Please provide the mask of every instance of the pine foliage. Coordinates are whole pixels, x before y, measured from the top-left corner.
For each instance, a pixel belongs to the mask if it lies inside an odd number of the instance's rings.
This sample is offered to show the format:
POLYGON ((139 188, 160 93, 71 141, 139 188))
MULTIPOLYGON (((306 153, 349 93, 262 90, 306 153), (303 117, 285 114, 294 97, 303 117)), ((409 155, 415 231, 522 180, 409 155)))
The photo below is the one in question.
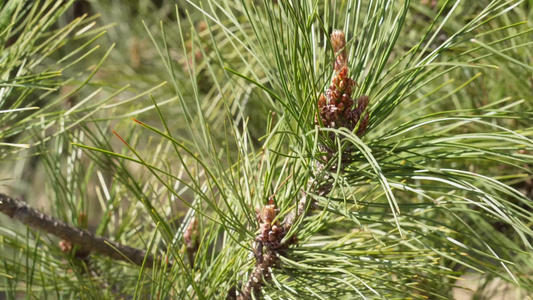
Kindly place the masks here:
POLYGON ((520 300, 533 293, 532 224, 533 107, 531 1, 396 1, 388 0, 366 1, 207 1, 168 2, 91 1, 95 14, 65 22, 65 13, 72 3, 8 1, 0 13, 2 48, 0 96, 0 159, 5 175, 10 167, 15 181, 22 177, 15 170, 28 167, 32 158, 44 174, 46 203, 34 206, 65 222, 163 259, 158 264, 138 266, 94 253, 79 256, 84 250, 41 232, 24 227, 7 218, 0 220, 0 289, 10 299, 23 296, 42 298, 300 299, 452 299, 465 275, 477 273, 486 284, 478 286, 477 296, 486 296, 492 280, 513 288, 520 300), (118 43, 95 60, 96 41, 107 44, 109 39, 118 43), (114 18, 116 27, 95 25, 114 18))

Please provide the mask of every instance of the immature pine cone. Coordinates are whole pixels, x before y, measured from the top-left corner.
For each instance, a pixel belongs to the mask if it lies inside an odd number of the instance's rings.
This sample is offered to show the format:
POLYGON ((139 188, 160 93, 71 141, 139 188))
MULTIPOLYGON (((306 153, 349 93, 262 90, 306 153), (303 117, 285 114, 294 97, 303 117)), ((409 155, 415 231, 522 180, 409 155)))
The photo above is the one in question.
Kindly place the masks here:
MULTIPOLYGON (((324 94, 320 94, 318 102, 319 115, 323 125, 329 128, 339 128, 343 127, 352 130, 356 127, 362 117, 357 133, 358 137, 365 132, 368 125, 368 112, 363 116, 369 101, 368 96, 364 95, 356 100, 351 98, 352 93, 356 85, 355 81, 348 76, 348 59, 345 48, 346 44, 345 34, 339 30, 335 30, 331 35, 331 41, 335 55, 334 68, 335 74, 332 79, 331 84, 324 94)), ((317 116, 315 123, 319 124, 317 116)))

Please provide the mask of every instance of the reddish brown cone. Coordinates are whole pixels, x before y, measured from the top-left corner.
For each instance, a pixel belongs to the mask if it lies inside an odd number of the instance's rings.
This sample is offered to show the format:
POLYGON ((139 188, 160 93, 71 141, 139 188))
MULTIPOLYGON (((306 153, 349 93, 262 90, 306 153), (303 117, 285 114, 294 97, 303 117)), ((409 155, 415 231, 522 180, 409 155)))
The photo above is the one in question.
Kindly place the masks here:
POLYGON ((364 114, 369 102, 368 96, 364 95, 356 100, 352 99, 351 95, 356 85, 355 81, 348 76, 348 59, 345 48, 346 44, 345 35, 341 30, 335 30, 331 35, 331 41, 335 55, 334 68, 335 74, 332 79, 331 84, 324 94, 319 95, 318 106, 319 113, 314 122, 319 125, 318 115, 324 126, 330 128, 339 128, 343 127, 353 131, 359 122, 360 122, 356 135, 361 136, 365 132, 368 125, 368 113, 364 114))

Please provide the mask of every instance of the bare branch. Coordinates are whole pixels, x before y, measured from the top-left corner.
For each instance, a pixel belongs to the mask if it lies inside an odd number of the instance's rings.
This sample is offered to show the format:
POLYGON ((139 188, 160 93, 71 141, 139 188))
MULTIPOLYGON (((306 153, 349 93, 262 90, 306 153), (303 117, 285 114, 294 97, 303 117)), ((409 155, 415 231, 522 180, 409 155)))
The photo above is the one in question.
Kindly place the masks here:
POLYGON ((21 222, 35 229, 43 231, 70 242, 79 245, 83 250, 93 252, 118 260, 126 261, 141 266, 144 261, 144 266, 148 268, 152 268, 156 262, 160 264, 161 258, 154 259, 154 257, 143 250, 124 245, 93 234, 87 230, 78 228, 61 221, 43 213, 31 207, 19 200, 0 193, 0 211, 8 216, 21 222))

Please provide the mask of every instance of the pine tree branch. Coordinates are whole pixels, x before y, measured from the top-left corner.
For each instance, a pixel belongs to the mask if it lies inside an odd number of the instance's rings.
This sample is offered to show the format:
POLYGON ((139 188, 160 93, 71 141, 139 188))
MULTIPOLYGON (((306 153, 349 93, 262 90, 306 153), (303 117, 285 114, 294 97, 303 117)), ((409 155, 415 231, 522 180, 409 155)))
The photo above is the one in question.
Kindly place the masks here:
MULTIPOLYGON (((318 104, 319 112, 315 117, 315 123, 331 128, 346 128, 350 130, 357 130, 356 134, 360 136, 365 133, 368 123, 369 115, 366 111, 369 99, 365 94, 356 100, 352 99, 352 91, 357 85, 355 81, 348 76, 348 57, 346 51, 346 38, 344 32, 336 29, 330 36, 336 59, 334 63, 335 76, 333 78, 330 86, 326 93, 320 95, 318 104)), ((271 277, 271 270, 279 260, 279 255, 284 255, 291 244, 297 244, 296 236, 286 237, 294 223, 300 218, 304 218, 311 210, 317 208, 317 204, 313 199, 309 204, 306 194, 298 203, 297 215, 291 214, 287 216, 282 224, 275 220, 278 212, 273 202, 266 205, 258 215, 258 220, 260 224, 260 233, 256 238, 253 248, 256 259, 256 265, 250 276, 249 280, 244 285, 242 291, 236 298, 240 300, 247 300, 252 299, 254 295, 259 296, 262 288, 271 277)), ((308 184, 310 189, 322 196, 330 193, 333 187, 326 177, 312 179, 308 184)), ((324 145, 320 145, 328 154, 322 158, 327 161, 335 157, 335 151, 329 149, 324 145)), ((317 161, 317 171, 322 172, 325 166, 317 161)), ((350 159, 342 154, 341 163, 346 164, 350 159)), ((335 134, 330 133, 331 140, 335 140, 335 134)))
POLYGON ((160 263, 161 258, 154 259, 154 257, 143 250, 124 245, 93 234, 87 230, 78 228, 61 221, 43 213, 29 206, 22 201, 0 193, 0 211, 10 217, 19 221, 28 226, 48 233, 67 241, 80 246, 85 251, 89 251, 118 260, 126 261, 141 266, 148 268, 153 268, 155 263, 160 263))

